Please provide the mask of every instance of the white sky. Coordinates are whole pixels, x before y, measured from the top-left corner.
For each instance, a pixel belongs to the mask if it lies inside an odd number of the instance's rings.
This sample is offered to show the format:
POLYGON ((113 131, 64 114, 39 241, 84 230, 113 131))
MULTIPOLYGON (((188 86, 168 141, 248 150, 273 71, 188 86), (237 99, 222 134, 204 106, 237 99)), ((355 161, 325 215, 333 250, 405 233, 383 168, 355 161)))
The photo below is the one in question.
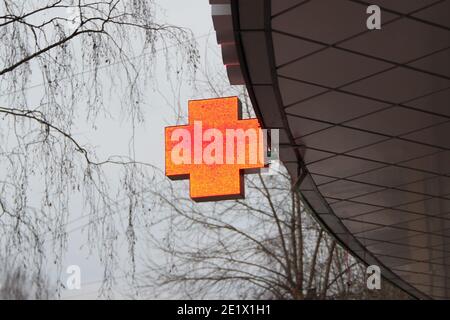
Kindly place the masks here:
MULTIPOLYGON (((216 42, 212 23, 210 6, 208 0, 157 0, 157 4, 164 10, 166 22, 191 29, 198 40, 200 52, 203 59, 205 50, 210 50, 208 57, 209 63, 217 63, 221 67, 220 49, 216 42), (210 49, 206 49, 208 43, 210 49)), ((148 162, 163 168, 164 164, 164 127, 169 125, 173 114, 161 94, 151 91, 148 95, 151 101, 143 101, 150 106, 146 114, 146 125, 137 129, 136 135, 137 160, 148 162)), ((62 299, 96 299, 103 275, 103 268, 94 252, 90 255, 86 247, 79 247, 86 242, 86 232, 82 233, 80 231, 70 232, 80 226, 85 224, 88 219, 82 219, 68 228, 70 234, 67 253, 63 266, 63 271, 70 265, 78 265, 81 269, 81 290, 63 290, 62 299)), ((115 154, 127 154, 129 138, 129 123, 110 120, 101 120, 97 132, 79 132, 79 137, 85 138, 93 145, 97 146, 97 153, 106 155, 115 154)), ((159 88, 164 95, 171 96, 171 90, 167 82, 164 68, 159 68, 156 75, 159 88)), ((201 96, 201 92, 196 92, 187 87, 182 92, 180 100, 181 106, 187 109, 187 101, 191 99, 208 97, 201 96)), ((123 238, 123 247, 118 254, 126 255, 127 246, 123 238)), ((83 214, 79 212, 74 212, 70 220, 83 214)), ((118 282, 124 279, 119 277, 122 272, 118 271, 118 282)), ((120 105, 112 105, 111 108, 120 108, 120 105)), ((63 272, 63 283, 67 282, 63 272)), ((115 297, 120 298, 120 291, 115 297)), ((124 262, 124 268, 128 266, 124 262)))
MULTIPOLYGON (((165 99, 173 99, 173 91, 167 79, 167 71, 164 66, 162 52, 159 52, 161 58, 154 77, 157 81, 158 92, 154 87, 149 86, 145 102, 145 124, 137 128, 135 134, 136 160, 152 164, 164 170, 164 127, 173 124, 175 114, 165 99)), ((64 271, 71 265, 78 265, 81 269, 81 290, 62 290, 61 299, 94 299, 98 297, 98 290, 103 278, 103 267, 95 251, 90 253, 87 244, 87 230, 80 228, 87 224, 88 218, 79 218, 87 214, 83 210, 82 199, 77 195, 73 195, 71 199, 72 204, 67 231, 69 232, 68 247, 62 266, 63 271, 61 280, 65 285, 68 275, 64 271)), ((207 56, 208 64, 219 70, 225 69, 222 63, 219 45, 216 44, 216 37, 213 27, 211 15, 211 8, 208 0, 155 0, 160 8, 158 18, 159 23, 165 22, 190 29, 197 39, 203 67, 207 56)), ((89 126, 81 124, 71 132, 80 144, 95 146, 95 152, 102 161, 111 155, 128 155, 131 132, 129 121, 124 121, 120 116, 121 105, 119 101, 113 100, 108 107, 117 118, 98 117, 96 130, 89 126)), ((42 87, 38 85, 42 81, 38 72, 32 76, 27 93, 31 105, 38 105, 43 94, 42 87)), ((186 83, 177 102, 186 112, 188 99, 210 98, 209 94, 196 90, 186 83)), ((124 235, 120 240, 119 257, 123 260, 119 269, 116 273, 119 292, 121 288, 120 282, 125 279, 121 276, 129 265, 127 260, 127 244, 124 235)), ((40 203, 42 185, 40 181, 31 181, 30 189, 35 200, 40 203)), ((53 261, 48 261, 49 273, 52 281, 56 280, 57 273, 53 269, 53 261)), ((0 104, 5 102, 7 98, 0 96, 0 104)), ((103 76, 107 82, 109 76, 106 72, 103 76)), ((121 293, 117 292, 115 297, 120 299, 121 293)), ((137 256, 137 261, 145 256, 137 256)), ((203 77, 199 71, 199 78, 203 77)), ((117 217, 119 224, 121 217, 117 217)))

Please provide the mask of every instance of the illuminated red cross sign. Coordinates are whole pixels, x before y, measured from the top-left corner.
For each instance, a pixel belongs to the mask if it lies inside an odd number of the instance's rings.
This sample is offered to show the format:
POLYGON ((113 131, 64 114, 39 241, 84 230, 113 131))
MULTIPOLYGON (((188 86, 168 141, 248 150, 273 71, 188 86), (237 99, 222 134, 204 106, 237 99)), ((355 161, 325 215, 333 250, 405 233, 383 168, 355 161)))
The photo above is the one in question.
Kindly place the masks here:
POLYGON ((189 101, 189 125, 165 127, 166 148, 165 152, 166 162, 166 175, 172 179, 190 179, 190 197, 196 201, 202 201, 240 198, 244 197, 243 173, 255 172, 264 167, 264 135, 257 119, 249 119, 241 120, 241 106, 237 97, 189 101))

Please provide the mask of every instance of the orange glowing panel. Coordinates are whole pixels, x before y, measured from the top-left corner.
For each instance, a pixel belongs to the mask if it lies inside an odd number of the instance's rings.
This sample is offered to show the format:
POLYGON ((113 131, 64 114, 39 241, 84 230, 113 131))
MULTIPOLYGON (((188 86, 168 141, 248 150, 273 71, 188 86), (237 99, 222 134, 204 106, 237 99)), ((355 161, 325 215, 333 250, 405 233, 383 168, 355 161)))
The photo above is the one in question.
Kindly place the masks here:
POLYGON ((166 175, 171 179, 190 179, 190 197, 196 201, 202 201, 240 198, 244 197, 243 173, 254 172, 264 167, 264 142, 262 131, 258 119, 249 119, 241 120, 241 106, 238 97, 229 97, 225 98, 189 101, 189 125, 165 127, 165 138, 166 144, 165 153, 166 175))

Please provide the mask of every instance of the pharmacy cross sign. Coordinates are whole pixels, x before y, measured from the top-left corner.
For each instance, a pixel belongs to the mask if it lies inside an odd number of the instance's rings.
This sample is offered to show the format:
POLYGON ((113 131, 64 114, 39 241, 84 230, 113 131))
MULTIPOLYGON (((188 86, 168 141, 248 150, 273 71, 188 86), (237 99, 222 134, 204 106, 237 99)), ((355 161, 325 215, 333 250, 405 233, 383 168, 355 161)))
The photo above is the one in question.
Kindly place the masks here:
POLYGON ((241 120, 241 106, 238 97, 229 97, 224 98, 189 101, 188 109, 189 125, 165 127, 165 141, 166 175, 171 179, 190 179, 190 196, 195 201, 209 201, 239 198, 244 197, 243 173, 250 173, 255 172, 264 167, 265 143, 264 135, 257 119, 249 119, 241 120))

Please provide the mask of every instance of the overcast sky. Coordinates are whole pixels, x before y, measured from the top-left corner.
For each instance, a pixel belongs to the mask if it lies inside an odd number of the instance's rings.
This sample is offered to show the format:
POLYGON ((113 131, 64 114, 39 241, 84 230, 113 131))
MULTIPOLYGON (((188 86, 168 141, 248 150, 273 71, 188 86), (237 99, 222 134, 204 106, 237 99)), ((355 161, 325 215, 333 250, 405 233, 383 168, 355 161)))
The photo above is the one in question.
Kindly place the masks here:
MULTIPOLYGON (((136 134, 137 160, 151 163, 160 167, 164 168, 164 127, 168 125, 173 117, 173 113, 162 96, 170 97, 172 93, 169 84, 166 80, 165 68, 161 67, 157 69, 158 89, 162 92, 156 92, 149 88, 148 101, 143 101, 148 107, 146 114, 146 125, 138 128, 136 134)), ((157 0, 156 2, 163 10, 165 16, 159 15, 160 19, 172 24, 192 30, 198 42, 201 55, 203 60, 207 49, 209 63, 216 63, 221 66, 220 49, 216 44, 212 22, 210 5, 208 0, 157 0)), ((76 229, 85 224, 88 219, 82 219, 72 224, 68 229, 70 234, 66 258, 63 264, 63 269, 70 265, 79 265, 81 268, 82 290, 63 290, 62 299, 97 299, 99 285, 101 284, 103 268, 94 252, 90 255, 85 245, 81 247, 86 241, 86 231, 82 233, 76 229)), ((77 134, 78 138, 85 139, 91 144, 96 146, 98 155, 127 154, 130 134, 128 123, 122 123, 118 121, 102 119, 99 123, 99 128, 96 132, 80 130, 77 134)), ((180 102, 187 109, 187 101, 191 99, 208 97, 201 96, 201 92, 196 91, 186 85, 181 93, 180 102)), ((127 247, 124 239, 122 240, 123 247, 119 252, 125 256, 127 247)), ((118 283, 124 280, 119 275, 123 272, 118 270, 118 283)), ((111 105, 111 109, 120 108, 120 105, 111 105)), ((74 217, 80 216, 80 212, 73 212, 74 217)), ((116 297, 121 297, 120 292, 116 292, 116 297)), ((62 278, 65 284, 65 273, 62 278)), ((122 268, 126 268, 125 261, 122 268)))

